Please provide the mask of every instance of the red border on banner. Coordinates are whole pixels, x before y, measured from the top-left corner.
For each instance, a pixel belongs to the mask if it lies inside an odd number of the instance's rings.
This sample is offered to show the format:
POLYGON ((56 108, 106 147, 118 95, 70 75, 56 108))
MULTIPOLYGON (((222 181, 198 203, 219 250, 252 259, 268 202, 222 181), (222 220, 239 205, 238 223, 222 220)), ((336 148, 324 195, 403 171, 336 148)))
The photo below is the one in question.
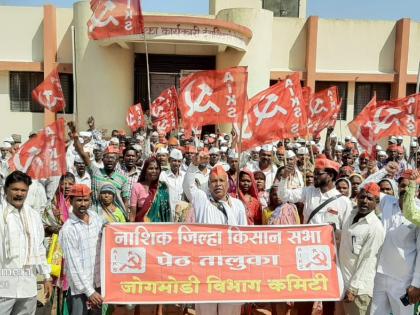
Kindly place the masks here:
POLYGON ((343 290, 341 276, 337 266, 337 255, 333 228, 329 225, 263 226, 236 226, 162 223, 156 224, 126 223, 128 224, 110 224, 105 227, 102 242, 101 286, 105 304, 157 304, 239 302, 312 301, 318 300, 329 301, 340 300, 343 290))

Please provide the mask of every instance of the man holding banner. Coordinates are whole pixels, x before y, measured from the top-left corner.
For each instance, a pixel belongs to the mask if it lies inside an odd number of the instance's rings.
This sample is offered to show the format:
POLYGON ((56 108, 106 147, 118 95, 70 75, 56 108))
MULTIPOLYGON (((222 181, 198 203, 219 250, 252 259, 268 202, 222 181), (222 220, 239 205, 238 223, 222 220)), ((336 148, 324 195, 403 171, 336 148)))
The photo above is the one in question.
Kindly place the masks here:
MULTIPOLYGON (((198 165, 207 163, 207 159, 202 153, 194 157, 193 162, 189 167, 184 180, 183 186, 185 194, 192 204, 195 211, 195 223, 210 224, 247 225, 247 218, 245 208, 241 201, 228 195, 228 175, 222 166, 217 166, 211 170, 209 178, 209 195, 196 187, 195 180, 195 175, 198 170, 198 165)), ((241 304, 223 303, 215 303, 213 304, 196 304, 196 314, 199 315, 241 315, 241 304)))

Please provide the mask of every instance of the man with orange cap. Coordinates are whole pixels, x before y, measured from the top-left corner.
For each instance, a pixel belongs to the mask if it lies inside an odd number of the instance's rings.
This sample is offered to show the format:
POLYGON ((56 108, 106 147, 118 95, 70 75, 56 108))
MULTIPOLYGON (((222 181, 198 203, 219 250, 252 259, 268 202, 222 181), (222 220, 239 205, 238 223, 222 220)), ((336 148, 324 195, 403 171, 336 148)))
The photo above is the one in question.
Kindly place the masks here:
POLYGON ((103 300, 99 292, 100 282, 100 253, 99 246, 101 239, 101 233, 103 225, 103 221, 95 212, 90 210, 91 202, 91 189, 82 183, 73 185, 69 194, 72 208, 72 212, 60 231, 59 240, 61 246, 65 257, 65 264, 71 291, 70 304, 70 314, 88 314, 88 301, 93 308, 89 314, 101 314, 101 305, 103 300))
MULTIPOLYGON (((243 204, 239 199, 233 198, 228 194, 228 175, 222 166, 216 166, 210 171, 209 182, 209 195, 197 188, 195 181, 195 177, 199 164, 206 164, 208 161, 208 157, 201 153, 193 158, 193 162, 186 173, 183 185, 184 191, 187 197, 195 211, 195 223, 210 224, 247 225, 247 218, 245 209, 243 204)), ((221 315, 223 314, 236 315, 241 315, 241 304, 221 303, 216 303, 212 304, 196 304, 196 315, 221 315)))
POLYGON ((341 237, 339 252, 339 259, 344 281, 345 293, 344 303, 342 303, 346 315, 367 315, 370 311, 370 306, 373 294, 374 280, 379 253, 383 243, 385 235, 384 229, 380 220, 375 213, 375 209, 379 203, 380 187, 375 183, 372 182, 365 185, 360 191, 357 197, 357 205, 344 222, 341 237))
MULTIPOLYGON (((279 184, 279 197, 285 202, 297 203, 301 201, 304 205, 303 214, 305 224, 323 224, 327 223, 333 225, 336 229, 341 230, 343 225, 344 219, 352 212, 352 204, 349 198, 340 194, 336 188, 335 184, 340 166, 338 163, 323 157, 315 160, 314 182, 314 186, 292 189, 288 189, 287 179, 294 171, 293 166, 289 165, 286 166, 279 184)), ((311 314, 312 303, 301 302, 296 305, 300 313, 305 314, 311 314)), ((334 303, 328 302, 323 302, 324 314, 334 314, 334 303)))
MULTIPOLYGON (((381 220, 385 230, 385 238, 379 258, 375 280, 371 311, 372 315, 394 314, 395 315, 411 315, 414 311, 414 303, 420 301, 420 228, 405 218, 402 210, 404 199, 413 176, 413 170, 406 170, 398 180, 399 199, 389 195, 385 195, 381 196, 380 206, 381 220), (404 300, 408 300, 407 306, 401 302, 404 300)), ((412 194, 410 198, 415 198, 412 194)))

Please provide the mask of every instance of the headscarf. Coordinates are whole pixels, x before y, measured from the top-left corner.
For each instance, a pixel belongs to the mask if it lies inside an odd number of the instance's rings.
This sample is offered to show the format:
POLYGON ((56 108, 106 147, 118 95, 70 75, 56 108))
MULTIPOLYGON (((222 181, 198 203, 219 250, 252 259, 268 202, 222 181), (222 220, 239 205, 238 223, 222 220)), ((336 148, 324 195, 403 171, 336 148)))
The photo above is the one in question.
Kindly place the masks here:
POLYGON ((398 191, 398 187, 397 183, 393 180, 386 178, 384 178, 377 182, 378 185, 380 185, 380 183, 384 181, 388 182, 391 186, 393 191, 393 195, 395 198, 399 198, 398 191))
POLYGON ((352 193, 352 186, 350 180, 346 178, 341 178, 336 181, 336 185, 341 181, 345 181, 347 184, 349 188, 348 191, 348 195, 346 197, 350 198, 352 193))
POLYGON ((251 201, 245 197, 245 194, 239 188, 239 198, 243 203, 246 207, 248 220, 248 224, 261 224, 262 218, 262 211, 261 206, 259 200, 258 190, 257 189, 255 180, 252 172, 247 169, 243 169, 238 173, 239 180, 244 173, 249 176, 251 180, 251 186, 248 192, 248 194, 252 197, 251 201))

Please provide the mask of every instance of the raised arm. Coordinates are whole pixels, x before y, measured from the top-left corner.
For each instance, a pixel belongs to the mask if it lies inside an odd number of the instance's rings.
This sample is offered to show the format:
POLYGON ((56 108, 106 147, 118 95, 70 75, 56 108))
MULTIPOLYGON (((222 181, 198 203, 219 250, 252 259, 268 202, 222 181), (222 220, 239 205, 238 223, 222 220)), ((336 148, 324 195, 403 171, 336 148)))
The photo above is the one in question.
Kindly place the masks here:
POLYGON ((278 193, 282 201, 287 202, 295 203, 299 202, 303 202, 304 196, 304 188, 292 189, 288 189, 287 186, 287 179, 294 171, 293 167, 290 165, 286 165, 284 173, 283 171, 282 177, 279 184, 278 193))
POLYGON ((420 210, 417 210, 415 199, 416 187, 417 186, 416 181, 419 175, 419 171, 414 171, 411 177, 410 178, 410 183, 406 193, 403 200, 403 213, 405 218, 416 225, 416 226, 420 226, 420 210))
POLYGON ((195 155, 185 175, 183 183, 183 189, 186 196, 191 203, 193 203, 193 200, 196 199, 197 195, 205 194, 202 190, 198 189, 195 182, 195 174, 197 173, 198 169, 198 165, 203 164, 208 162, 208 156, 205 156, 200 153, 196 155, 195 155))
POLYGON ((91 162, 88 153, 84 152, 82 144, 80 143, 78 134, 74 122, 70 122, 72 121, 68 122, 68 127, 70 131, 71 135, 72 138, 74 142, 74 146, 76 150, 76 151, 82 159, 87 167, 90 166, 91 162))

